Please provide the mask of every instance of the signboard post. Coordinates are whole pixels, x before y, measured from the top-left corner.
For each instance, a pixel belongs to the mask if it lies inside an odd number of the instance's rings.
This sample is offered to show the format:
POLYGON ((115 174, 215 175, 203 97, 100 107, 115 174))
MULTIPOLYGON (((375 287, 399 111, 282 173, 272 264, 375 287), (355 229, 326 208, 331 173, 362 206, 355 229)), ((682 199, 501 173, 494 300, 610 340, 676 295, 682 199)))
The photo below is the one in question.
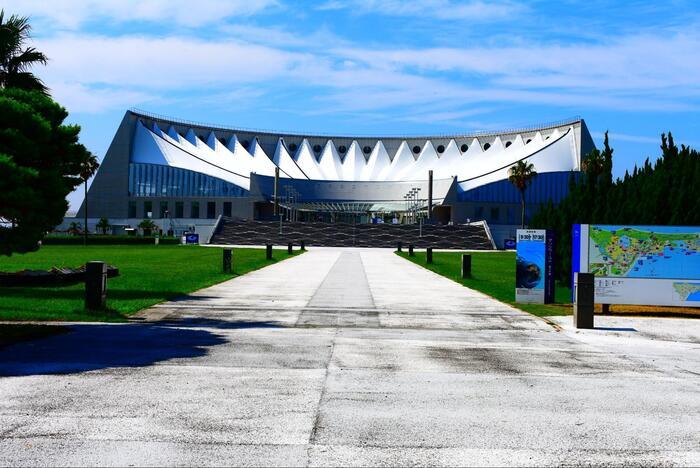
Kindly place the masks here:
POLYGON ((553 232, 549 230, 518 229, 516 236, 516 302, 525 303, 539 303, 544 304, 554 302, 554 274, 553 269, 554 261, 554 239, 553 232))
POLYGON ((655 226, 583 225, 573 226, 572 272, 594 273, 595 303, 602 304, 657 305, 664 306, 700 306, 700 227, 655 226))

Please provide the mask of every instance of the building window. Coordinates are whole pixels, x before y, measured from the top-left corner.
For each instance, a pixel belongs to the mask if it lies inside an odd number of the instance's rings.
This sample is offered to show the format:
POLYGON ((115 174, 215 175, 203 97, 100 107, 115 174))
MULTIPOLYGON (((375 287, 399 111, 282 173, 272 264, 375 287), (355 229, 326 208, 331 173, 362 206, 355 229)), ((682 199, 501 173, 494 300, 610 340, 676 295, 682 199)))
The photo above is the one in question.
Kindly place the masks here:
POLYGON ((478 220, 483 220, 484 218, 484 207, 482 206, 477 206, 475 212, 475 219, 478 220))
POLYGON ((144 201, 144 218, 151 218, 153 217, 153 213, 152 202, 150 201, 144 201))
POLYGON ((443 145, 439 145, 437 148, 437 152, 441 154, 444 152, 445 148, 443 145))
POLYGON ((369 154, 371 152, 371 148, 368 146, 364 146, 363 151, 364 154, 369 154))
POLYGON ((195 201, 194 200, 191 204, 190 218, 197 219, 200 215, 200 211, 199 202, 195 201))
POLYGON ((484 143, 484 150, 488 150, 491 146, 490 143, 486 143, 485 145, 484 143))
POLYGON ((159 209, 160 218, 167 218, 169 217, 168 206, 168 202, 166 201, 161 201, 160 204, 160 211, 159 209))
POLYGON ((467 152, 468 148, 469 148, 467 144, 462 144, 460 148, 461 152, 463 153, 467 152))
POLYGON ((289 151, 294 152, 296 151, 297 147, 297 146, 295 143, 291 143, 289 146, 289 151))
POLYGON ((505 145, 505 146, 507 149, 510 145, 511 147, 512 142, 511 141, 507 141, 505 145))
POLYGON ((414 146, 412 150, 413 150, 413 153, 418 154, 420 152, 420 148, 417 144, 416 146, 414 146))
POLYGON ((527 139, 526 144, 529 144, 532 140, 531 139, 527 139))
POLYGON ((136 212, 137 210, 136 205, 136 201, 129 201, 128 204, 128 218, 136 218, 137 216, 136 212))
POLYGON ((175 203, 175 217, 178 218, 184 218, 184 202, 178 201, 176 202, 175 203))
POLYGON ((313 150, 315 153, 319 153, 321 150, 321 146, 317 144, 313 146, 313 150))
POLYGON ((230 202, 224 202, 223 205, 223 215, 227 217, 231 217, 232 215, 232 203, 230 202))
POLYGON ((500 212, 499 207, 492 207, 491 210, 491 221, 499 221, 500 216, 500 212))
POLYGON ((515 211, 513 207, 508 207, 507 210, 507 220, 508 224, 513 224, 515 221, 515 211))
POLYGON ((347 150, 346 146, 342 145, 338 148, 339 153, 344 154, 347 150))
POLYGON ((211 219, 215 218, 216 214, 216 202, 210 201, 211 202, 207 202, 207 219, 211 219))

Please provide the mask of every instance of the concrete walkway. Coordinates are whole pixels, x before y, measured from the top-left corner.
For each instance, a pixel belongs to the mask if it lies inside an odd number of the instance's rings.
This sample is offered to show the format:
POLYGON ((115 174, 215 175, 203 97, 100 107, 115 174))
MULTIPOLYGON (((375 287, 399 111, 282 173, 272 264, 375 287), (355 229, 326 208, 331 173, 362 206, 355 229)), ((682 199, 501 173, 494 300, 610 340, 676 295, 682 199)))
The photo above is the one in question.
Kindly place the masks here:
POLYGON ((385 250, 318 249, 158 307, 143 315, 144 323, 119 325, 74 325, 72 333, 0 350, 0 398, 0 465, 397 465, 681 464, 700 465, 700 346, 694 337, 676 342, 672 334, 628 345, 629 327, 609 327, 580 334, 565 325, 563 331, 412 264, 385 250))

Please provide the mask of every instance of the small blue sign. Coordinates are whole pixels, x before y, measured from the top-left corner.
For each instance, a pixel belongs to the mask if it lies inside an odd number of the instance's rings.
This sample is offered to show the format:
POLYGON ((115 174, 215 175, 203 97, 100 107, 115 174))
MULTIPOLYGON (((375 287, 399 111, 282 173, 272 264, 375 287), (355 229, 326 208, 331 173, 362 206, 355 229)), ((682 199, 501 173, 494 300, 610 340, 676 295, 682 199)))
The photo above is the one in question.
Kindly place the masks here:
POLYGON ((199 234, 197 233, 189 233, 185 235, 186 240, 186 244, 199 244, 199 234))
POLYGON ((511 250, 516 249, 516 240, 514 239, 504 239, 504 249, 509 250, 511 250))

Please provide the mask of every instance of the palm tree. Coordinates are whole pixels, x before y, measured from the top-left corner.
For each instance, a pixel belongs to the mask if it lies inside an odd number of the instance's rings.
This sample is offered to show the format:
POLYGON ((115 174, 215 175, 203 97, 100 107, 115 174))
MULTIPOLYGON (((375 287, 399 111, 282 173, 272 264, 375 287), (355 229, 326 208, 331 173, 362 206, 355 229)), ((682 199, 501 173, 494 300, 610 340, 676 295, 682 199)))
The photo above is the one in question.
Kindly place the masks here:
POLYGON ((96 225, 96 229, 100 229, 102 231, 103 235, 106 235, 107 231, 111 226, 108 219, 104 217, 102 217, 96 225))
POLYGON ((144 219, 139 223, 138 227, 143 230, 143 235, 146 236, 150 236, 153 230, 157 228, 157 226, 152 220, 148 219, 144 219))
POLYGON ((520 160, 516 164, 509 168, 508 173, 509 175, 508 180, 519 190, 521 197, 521 228, 525 228, 525 191, 527 188, 530 181, 537 176, 537 172, 536 172, 533 164, 520 160))
POLYGON ((77 235, 80 233, 81 229, 81 224, 77 222, 74 221, 69 224, 68 232, 72 235, 77 235))
POLYGON ((85 223, 84 236, 84 245, 87 245, 88 233, 88 188, 87 183, 90 177, 94 175, 99 166, 97 159, 94 155, 89 153, 86 159, 80 164, 80 176, 84 184, 84 219, 85 223))
POLYGON ((46 56, 32 47, 24 47, 25 42, 31 38, 31 26, 27 17, 21 17, 14 14, 5 20, 4 10, 0 10, 0 87, 11 88, 18 88, 28 90, 35 90, 48 95, 48 89, 41 80, 28 70, 38 63, 44 65, 48 62, 46 56))

